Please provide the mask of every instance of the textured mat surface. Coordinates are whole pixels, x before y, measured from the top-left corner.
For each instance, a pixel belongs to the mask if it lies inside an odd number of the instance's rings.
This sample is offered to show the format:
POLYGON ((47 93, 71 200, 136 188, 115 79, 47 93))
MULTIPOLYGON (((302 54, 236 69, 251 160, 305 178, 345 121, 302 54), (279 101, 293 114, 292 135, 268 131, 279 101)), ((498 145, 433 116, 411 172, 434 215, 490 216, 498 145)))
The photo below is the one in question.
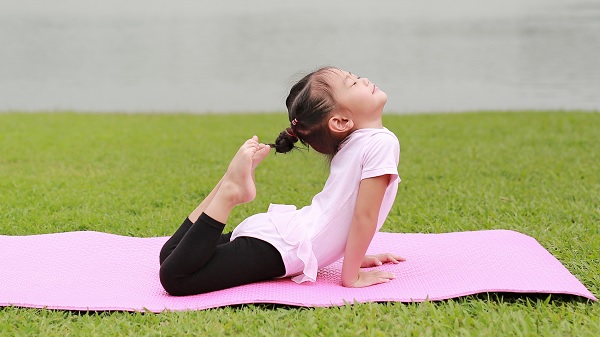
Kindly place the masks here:
POLYGON ((361 289, 344 288, 340 284, 341 260, 319 271, 318 282, 297 284, 288 279, 269 281, 196 296, 172 297, 165 293, 158 280, 158 254, 167 237, 147 238, 127 237, 98 232, 73 232, 27 236, 0 236, 0 306, 14 306, 72 310, 114 310, 133 311, 194 310, 249 303, 275 303, 298 306, 330 306, 353 302, 401 301, 405 302, 447 299, 476 293, 499 292, 569 294, 597 300, 568 270, 533 238, 513 231, 495 230, 438 234, 412 234, 378 233, 371 244, 370 253, 394 252, 408 260, 397 265, 389 264, 380 267, 396 274, 396 279, 388 283, 361 289))

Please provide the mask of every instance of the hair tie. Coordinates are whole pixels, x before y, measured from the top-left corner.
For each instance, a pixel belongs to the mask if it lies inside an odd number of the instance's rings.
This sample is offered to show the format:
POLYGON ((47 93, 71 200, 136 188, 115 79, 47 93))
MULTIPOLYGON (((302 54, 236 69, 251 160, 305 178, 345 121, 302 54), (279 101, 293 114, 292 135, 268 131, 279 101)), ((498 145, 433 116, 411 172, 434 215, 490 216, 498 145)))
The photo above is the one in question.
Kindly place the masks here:
POLYGON ((298 122, 296 118, 294 118, 291 122, 291 123, 294 127, 297 123, 298 122))
POLYGON ((298 139, 298 137, 295 133, 292 128, 289 128, 289 132, 287 128, 286 130, 286 133, 291 136, 298 139))

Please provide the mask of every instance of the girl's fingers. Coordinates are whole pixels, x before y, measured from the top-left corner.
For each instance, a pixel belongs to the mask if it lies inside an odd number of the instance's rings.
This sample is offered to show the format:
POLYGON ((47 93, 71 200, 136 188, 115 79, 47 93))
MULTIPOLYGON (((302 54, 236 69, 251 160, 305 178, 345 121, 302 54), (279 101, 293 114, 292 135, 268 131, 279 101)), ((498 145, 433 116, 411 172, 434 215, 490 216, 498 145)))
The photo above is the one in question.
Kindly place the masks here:
POLYGON ((359 273, 359 277, 357 281, 353 285, 353 287, 365 287, 375 285, 377 284, 390 282, 391 280, 395 278, 395 274, 385 271, 373 270, 368 272, 360 271, 359 273))
POLYGON ((393 255, 393 256, 398 263, 404 261, 405 261, 407 260, 403 257, 397 255, 393 255))
POLYGON ((376 271, 374 277, 373 283, 371 284, 386 283, 390 281, 395 278, 395 275, 391 273, 382 271, 376 271))
POLYGON ((406 259, 402 257, 389 253, 385 253, 387 254, 382 254, 382 256, 381 260, 383 260, 383 262, 391 262, 395 264, 397 264, 401 262, 401 261, 405 261, 406 259))
POLYGON ((393 279, 395 278, 395 274, 388 272, 384 272, 383 278, 384 277, 388 279, 393 279))

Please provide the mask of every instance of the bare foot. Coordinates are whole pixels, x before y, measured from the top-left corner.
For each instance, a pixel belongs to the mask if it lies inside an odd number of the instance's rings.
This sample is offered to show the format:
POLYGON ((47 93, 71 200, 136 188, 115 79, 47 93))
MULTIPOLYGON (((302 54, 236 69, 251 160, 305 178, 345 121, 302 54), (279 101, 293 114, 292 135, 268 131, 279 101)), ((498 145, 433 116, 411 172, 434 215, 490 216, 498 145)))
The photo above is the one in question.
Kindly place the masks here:
POLYGON ((227 193, 230 197, 232 202, 236 204, 246 203, 252 201, 256 196, 256 189, 253 177, 255 167, 266 156, 264 148, 259 145, 257 136, 254 136, 242 145, 230 163, 221 186, 219 190, 227 193), (258 162, 255 164, 255 159, 258 162))
POLYGON ((270 152, 271 149, 269 145, 264 144, 260 143, 259 145, 258 143, 258 149, 254 155, 252 159, 253 163, 253 172, 256 168, 264 159, 270 152))
POLYGON ((270 146, 265 144, 259 143, 259 148, 253 157, 252 170, 252 179, 255 185, 256 180, 255 179, 255 170, 256 168, 264 159, 270 152, 270 146))

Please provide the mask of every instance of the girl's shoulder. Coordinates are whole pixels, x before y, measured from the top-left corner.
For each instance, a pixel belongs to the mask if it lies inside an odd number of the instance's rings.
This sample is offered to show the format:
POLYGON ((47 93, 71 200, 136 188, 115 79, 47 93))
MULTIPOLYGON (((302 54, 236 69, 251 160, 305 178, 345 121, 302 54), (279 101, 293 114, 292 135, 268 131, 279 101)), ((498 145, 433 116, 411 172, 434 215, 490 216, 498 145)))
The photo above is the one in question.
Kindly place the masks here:
POLYGON ((399 147, 399 143, 398 139, 394 133, 385 128, 367 128, 361 129, 355 131, 344 140, 340 146, 340 150, 347 147, 346 151, 350 150, 351 151, 369 151, 370 148, 392 148, 399 147))
POLYGON ((395 134, 386 128, 379 129, 366 129, 356 130, 361 132, 357 135, 361 142, 364 142, 365 146, 371 145, 394 144, 399 144, 399 140, 395 134))

